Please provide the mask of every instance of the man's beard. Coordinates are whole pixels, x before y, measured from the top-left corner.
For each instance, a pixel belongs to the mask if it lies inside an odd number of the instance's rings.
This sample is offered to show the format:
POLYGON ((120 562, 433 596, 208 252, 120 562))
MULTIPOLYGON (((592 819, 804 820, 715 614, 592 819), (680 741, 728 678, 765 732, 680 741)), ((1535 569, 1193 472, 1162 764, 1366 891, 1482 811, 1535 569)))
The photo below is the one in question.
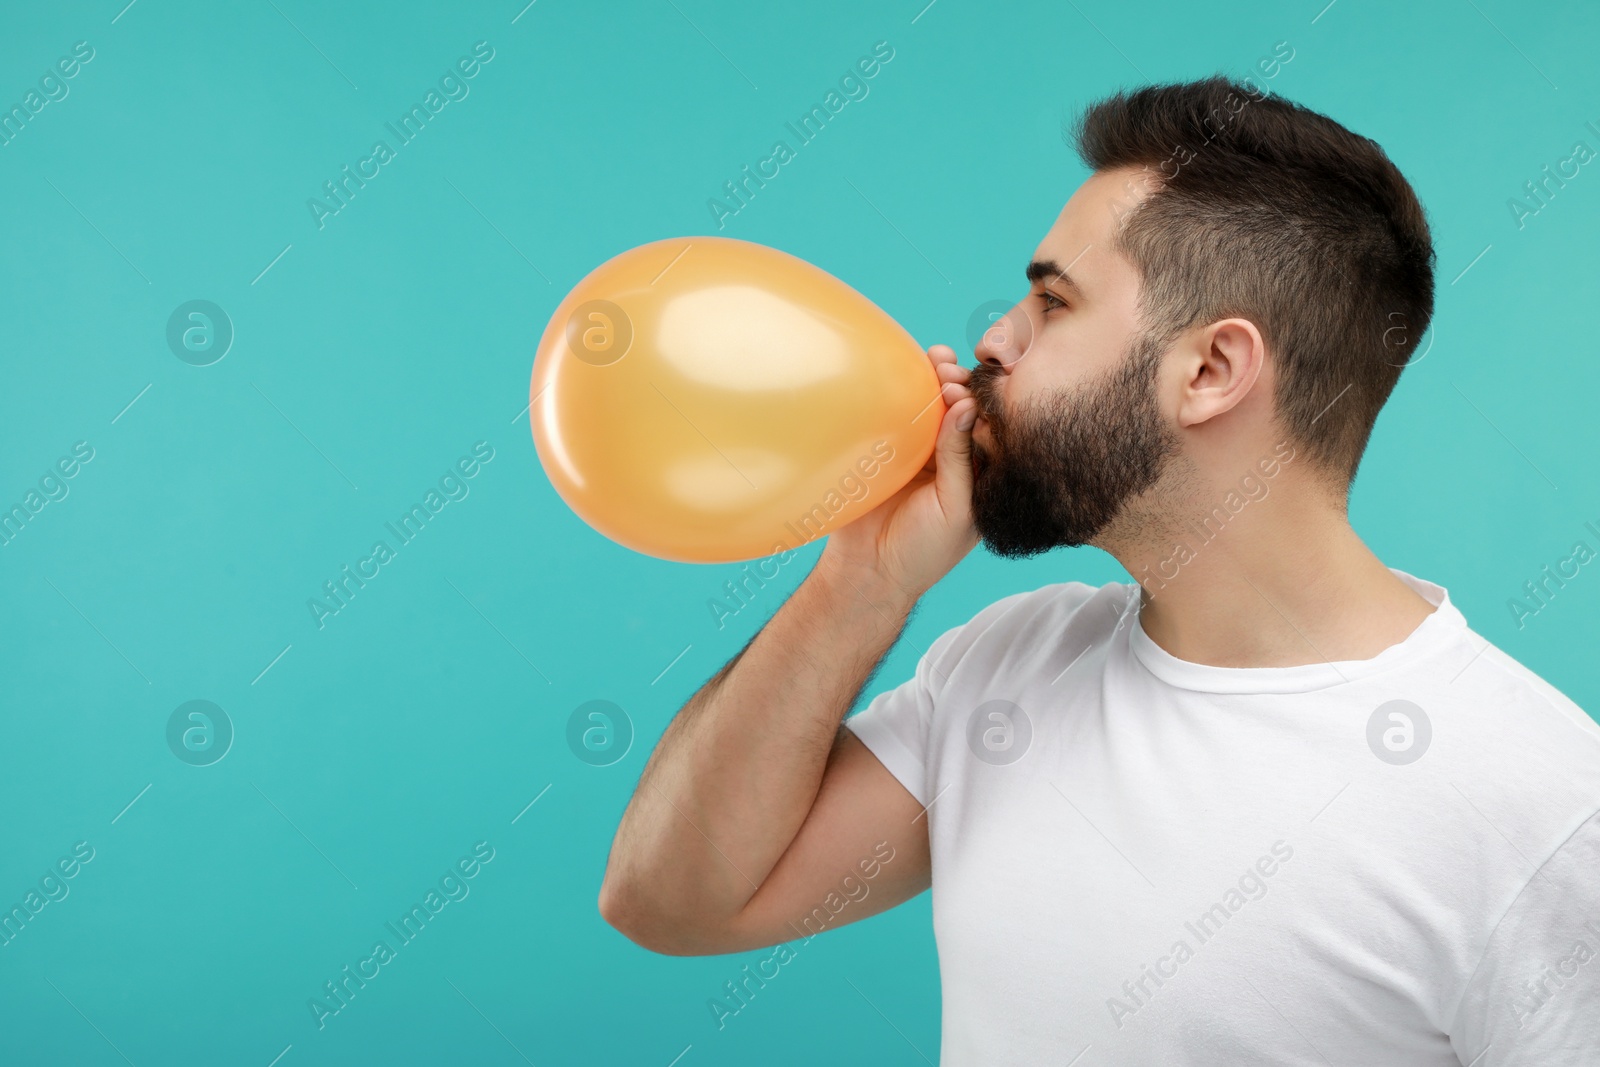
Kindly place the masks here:
POLYGON ((973 514, 976 529, 989 551, 1007 558, 1026 558, 1058 547, 1090 544, 1119 514, 1129 500, 1155 484, 1180 446, 1176 432, 1165 423, 1156 398, 1155 382, 1164 346, 1151 334, 1136 336, 1120 364, 1098 381, 1076 390, 1065 390, 1010 411, 1002 410, 993 383, 1006 372, 981 362, 971 373, 969 386, 987 422, 991 444, 973 443, 973 514))

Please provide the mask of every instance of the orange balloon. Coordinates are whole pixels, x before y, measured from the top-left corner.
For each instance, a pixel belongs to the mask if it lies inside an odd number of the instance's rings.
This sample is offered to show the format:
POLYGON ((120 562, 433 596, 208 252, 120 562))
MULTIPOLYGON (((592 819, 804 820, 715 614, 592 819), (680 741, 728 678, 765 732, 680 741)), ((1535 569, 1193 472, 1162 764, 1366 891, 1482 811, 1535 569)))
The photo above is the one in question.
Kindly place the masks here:
POLYGON ((758 244, 718 236, 663 239, 628 250, 599 266, 576 285, 557 307, 538 345, 530 387, 530 424, 540 461, 561 498, 594 529, 622 545, 659 558, 707 563, 749 560, 790 550, 837 530, 902 489, 930 458, 945 409, 936 375, 923 349, 897 322, 849 285, 795 256, 758 244))

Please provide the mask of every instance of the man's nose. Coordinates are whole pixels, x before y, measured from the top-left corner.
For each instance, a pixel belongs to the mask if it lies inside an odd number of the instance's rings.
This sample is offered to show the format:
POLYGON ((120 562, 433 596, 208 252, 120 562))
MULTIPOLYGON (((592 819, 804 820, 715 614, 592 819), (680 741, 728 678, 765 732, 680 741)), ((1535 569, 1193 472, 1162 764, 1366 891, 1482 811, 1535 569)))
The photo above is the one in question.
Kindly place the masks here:
POLYGON ((984 333, 975 349, 975 357, 981 362, 1009 371, 1027 352, 1031 344, 1033 332, 1031 319, 1022 304, 1018 304, 990 325, 984 333))

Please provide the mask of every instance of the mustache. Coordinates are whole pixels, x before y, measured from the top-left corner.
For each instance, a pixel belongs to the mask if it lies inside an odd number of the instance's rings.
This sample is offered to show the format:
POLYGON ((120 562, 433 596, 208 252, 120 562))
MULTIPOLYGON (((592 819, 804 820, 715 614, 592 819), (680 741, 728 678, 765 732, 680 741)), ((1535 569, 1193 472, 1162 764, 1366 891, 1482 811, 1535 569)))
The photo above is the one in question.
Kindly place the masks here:
POLYGON ((1003 419, 996 384, 1004 372, 986 363, 980 363, 970 371, 968 385, 969 392, 977 402, 979 414, 983 415, 991 423, 996 423, 1003 419))

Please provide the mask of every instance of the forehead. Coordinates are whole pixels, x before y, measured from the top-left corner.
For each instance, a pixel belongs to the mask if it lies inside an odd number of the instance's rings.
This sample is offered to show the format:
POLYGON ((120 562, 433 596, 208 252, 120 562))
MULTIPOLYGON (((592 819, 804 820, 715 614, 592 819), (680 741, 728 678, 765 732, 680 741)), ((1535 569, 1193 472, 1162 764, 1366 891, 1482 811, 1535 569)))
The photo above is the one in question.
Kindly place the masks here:
POLYGON ((1146 168, 1126 167, 1095 172, 1081 184, 1069 199, 1035 251, 1034 259, 1058 262, 1085 288, 1132 276, 1133 265, 1111 247, 1122 218, 1134 209, 1155 190, 1154 174, 1146 168))

